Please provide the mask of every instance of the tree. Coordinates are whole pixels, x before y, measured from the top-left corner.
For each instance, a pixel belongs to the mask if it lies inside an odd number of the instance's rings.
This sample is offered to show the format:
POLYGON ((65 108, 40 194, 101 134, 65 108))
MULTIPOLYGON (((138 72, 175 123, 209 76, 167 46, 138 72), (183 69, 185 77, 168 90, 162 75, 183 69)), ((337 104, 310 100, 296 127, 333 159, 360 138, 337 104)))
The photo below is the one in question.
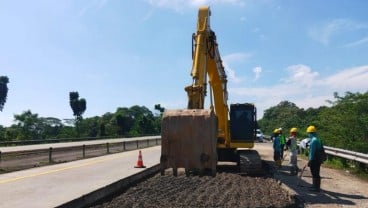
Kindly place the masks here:
POLYGON ((8 89, 7 85, 9 82, 9 81, 8 77, 4 76, 0 76, 0 111, 2 111, 6 101, 7 97, 8 89))
POLYGON ((86 100, 83 98, 79 99, 79 93, 77 92, 70 92, 69 95, 70 101, 70 105, 73 111, 73 115, 76 116, 76 120, 78 121, 82 120, 82 114, 85 112, 86 108, 86 100))
POLYGON ((41 121, 37 114, 33 114, 30 110, 28 110, 23 112, 23 113, 18 115, 14 115, 14 119, 17 124, 16 125, 18 129, 18 132, 17 139, 23 140, 34 139, 41 139, 42 137, 43 129, 41 123, 41 121))
POLYGON ((293 103, 288 101, 283 101, 278 104, 278 105, 265 110, 263 118, 258 121, 258 124, 262 130, 268 134, 271 134, 273 131, 273 129, 281 127, 285 129, 289 129, 293 127, 300 127, 297 125, 301 123, 301 118, 299 117, 300 113, 301 110, 293 103))
POLYGON ((57 138, 59 135, 63 126, 62 122, 60 119, 51 117, 45 117, 47 118, 41 117, 40 120, 40 125, 42 126, 43 132, 43 138, 47 138, 45 139, 52 138, 57 138))
POLYGON ((276 106, 266 109, 263 118, 258 121, 262 129, 270 134, 274 128, 281 127, 288 129, 291 127, 297 127, 299 130, 298 137, 302 138, 307 136, 306 129, 308 125, 314 125, 317 127, 318 133, 325 145, 345 149, 364 153, 368 153, 368 92, 364 93, 359 93, 346 92, 344 96, 339 96, 338 93, 334 93, 334 101, 329 101, 327 102, 333 106, 330 107, 322 106, 318 108, 299 109, 296 105, 285 100, 276 106))
POLYGON ((118 113, 120 114, 116 114, 115 119, 116 117, 116 123, 118 127, 118 135, 124 135, 128 133, 132 127, 134 123, 134 119, 128 114, 118 113))
POLYGON ((161 115, 165 110, 165 109, 163 106, 162 108, 160 104, 156 104, 155 106, 154 104, 154 109, 159 111, 161 115))
POLYGON ((70 105, 73 111, 73 115, 76 117, 75 121, 76 119, 75 125, 76 123, 76 130, 78 137, 80 136, 80 132, 79 125, 83 118, 82 115, 85 112, 86 108, 86 100, 83 98, 79 99, 79 93, 77 92, 70 92, 69 95, 70 101, 70 105))
POLYGON ((116 121, 113 113, 108 112, 101 116, 99 120, 100 126, 100 135, 103 136, 114 136, 118 135, 115 133, 117 132, 116 121))
POLYGON ((155 133, 155 121, 153 115, 146 115, 148 116, 143 116, 139 119, 140 133, 146 134, 150 134, 155 133))
POLYGON ((340 148, 366 153, 368 152, 368 92, 362 94, 360 93, 356 93, 346 92, 345 96, 341 97, 336 93, 334 95, 335 101, 331 102, 333 106, 324 110, 319 114, 318 119, 319 133, 324 140, 329 145, 340 148))
POLYGON ((97 137, 99 133, 100 128, 99 126, 99 122, 100 118, 97 116, 94 117, 86 118, 80 121, 79 124, 79 130, 80 136, 87 137, 97 137))
POLYGON ((1 124, 0 126, 0 141, 4 141, 5 140, 5 136, 6 128, 4 128, 1 124))
POLYGON ((5 131, 5 141, 9 141, 16 140, 17 138, 18 133, 19 135, 19 130, 18 130, 19 128, 15 125, 14 124, 11 126, 6 128, 5 131))

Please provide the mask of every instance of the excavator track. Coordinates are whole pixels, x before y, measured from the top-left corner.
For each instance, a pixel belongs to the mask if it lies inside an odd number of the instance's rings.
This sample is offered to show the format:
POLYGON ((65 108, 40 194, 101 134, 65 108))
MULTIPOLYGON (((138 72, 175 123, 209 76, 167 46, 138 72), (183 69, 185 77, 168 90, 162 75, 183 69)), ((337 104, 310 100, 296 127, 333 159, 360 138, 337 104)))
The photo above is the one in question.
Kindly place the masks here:
POLYGON ((239 158, 239 170, 241 175, 248 175, 255 176, 264 175, 264 171, 262 166, 262 162, 261 158, 259 154, 256 150, 238 150, 239 158))

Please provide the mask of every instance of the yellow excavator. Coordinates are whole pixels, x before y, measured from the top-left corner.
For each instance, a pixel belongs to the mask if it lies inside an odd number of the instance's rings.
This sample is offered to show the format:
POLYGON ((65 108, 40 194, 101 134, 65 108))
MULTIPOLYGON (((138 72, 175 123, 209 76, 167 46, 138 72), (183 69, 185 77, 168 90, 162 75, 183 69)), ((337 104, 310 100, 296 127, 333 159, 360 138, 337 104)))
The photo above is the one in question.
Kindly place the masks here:
POLYGON ((188 104, 187 109, 171 110, 166 110, 163 115, 161 126, 161 156, 160 160, 161 170, 161 175, 165 175, 165 170, 169 168, 173 168, 173 175, 177 175, 177 168, 184 168, 187 175, 198 169, 201 174, 206 170, 211 170, 211 174, 215 176, 217 165, 222 161, 235 163, 241 173, 252 174, 256 174, 260 172, 262 168, 262 163, 257 151, 251 149, 254 145, 256 130, 256 108, 252 103, 235 104, 231 104, 229 109, 227 102, 228 97, 227 84, 227 78, 219 51, 215 33, 210 26, 210 17, 211 13, 209 7, 200 7, 198 13, 197 32, 193 34, 192 47, 192 68, 191 72, 192 82, 190 86, 185 87, 188 97, 188 104), (209 83, 209 88, 210 102, 209 109, 205 109, 205 99, 207 92, 207 83, 209 83))

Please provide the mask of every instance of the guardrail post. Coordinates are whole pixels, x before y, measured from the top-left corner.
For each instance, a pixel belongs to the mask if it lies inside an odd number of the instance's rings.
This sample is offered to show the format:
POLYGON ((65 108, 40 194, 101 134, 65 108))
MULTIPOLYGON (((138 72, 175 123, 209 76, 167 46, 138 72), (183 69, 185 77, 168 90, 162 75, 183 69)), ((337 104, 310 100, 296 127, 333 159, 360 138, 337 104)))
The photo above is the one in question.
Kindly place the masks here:
POLYGON ((83 158, 85 158, 85 144, 83 144, 82 150, 83 158))
POLYGON ((158 145, 158 139, 157 138, 155 139, 156 145, 158 145))
POLYGON ((149 140, 147 138, 147 147, 149 147, 149 140))
POLYGON ((123 142, 123 151, 127 150, 126 149, 126 144, 124 140, 123 142))
POLYGON ((109 154, 110 153, 109 148, 109 143, 106 143, 107 150, 107 154, 109 154))
POLYGON ((2 154, 0 150, 0 164, 2 160, 2 154))
POLYGON ((139 141, 137 139, 136 142, 137 150, 139 147, 139 141))
POLYGON ((52 152, 53 148, 51 146, 49 149, 49 163, 52 163, 52 152))
MULTIPOLYGON (((360 169, 364 169, 366 165, 363 163, 359 162, 359 167, 360 169)), ((0 162, 1 162, 1 161, 0 160, 0 162)))

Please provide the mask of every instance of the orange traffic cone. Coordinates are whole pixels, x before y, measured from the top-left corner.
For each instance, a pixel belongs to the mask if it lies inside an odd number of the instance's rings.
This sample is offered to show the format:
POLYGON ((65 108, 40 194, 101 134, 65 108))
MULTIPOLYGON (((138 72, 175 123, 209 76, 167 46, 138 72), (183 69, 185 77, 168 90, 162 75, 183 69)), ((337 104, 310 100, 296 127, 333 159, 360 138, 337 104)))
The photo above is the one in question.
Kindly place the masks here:
POLYGON ((143 162, 141 150, 139 150, 139 154, 138 159, 136 166, 133 167, 137 168, 145 168, 145 165, 144 167, 143 162))

